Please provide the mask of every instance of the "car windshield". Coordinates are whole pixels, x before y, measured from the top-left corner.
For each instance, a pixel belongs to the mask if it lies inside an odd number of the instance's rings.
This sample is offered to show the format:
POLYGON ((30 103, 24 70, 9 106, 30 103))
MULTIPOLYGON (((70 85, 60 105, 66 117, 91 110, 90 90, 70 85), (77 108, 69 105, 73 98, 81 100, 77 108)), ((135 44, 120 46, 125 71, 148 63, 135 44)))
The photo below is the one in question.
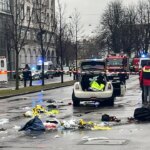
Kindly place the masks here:
POLYGON ((84 70, 104 70, 105 68, 105 62, 91 61, 87 62, 82 62, 81 65, 81 69, 84 70))
POLYGON ((150 60, 141 60, 141 65, 142 67, 148 64, 149 62, 150 64, 150 60))
POLYGON ((117 59, 113 58, 115 59, 107 59, 107 66, 122 66, 123 60, 124 59, 119 58, 121 59, 117 59))
MULTIPOLYGON (((38 70, 42 70, 42 66, 41 65, 37 65, 36 69, 38 70)), ((48 70, 48 65, 44 65, 44 70, 48 70)))

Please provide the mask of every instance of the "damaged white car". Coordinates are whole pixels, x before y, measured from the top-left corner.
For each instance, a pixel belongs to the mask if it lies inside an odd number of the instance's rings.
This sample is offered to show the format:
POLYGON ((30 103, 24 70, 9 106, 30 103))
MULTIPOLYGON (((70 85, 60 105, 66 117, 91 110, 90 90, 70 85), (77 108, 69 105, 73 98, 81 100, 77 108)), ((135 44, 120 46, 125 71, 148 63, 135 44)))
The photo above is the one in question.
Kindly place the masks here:
POLYGON ((110 106, 113 106, 114 104, 115 97, 112 83, 108 81, 105 71, 106 65, 105 60, 100 59, 92 60, 94 59, 89 59, 87 60, 83 60, 80 64, 80 68, 79 81, 74 84, 72 96, 73 106, 79 106, 81 101, 97 101, 101 103, 104 103, 110 106))

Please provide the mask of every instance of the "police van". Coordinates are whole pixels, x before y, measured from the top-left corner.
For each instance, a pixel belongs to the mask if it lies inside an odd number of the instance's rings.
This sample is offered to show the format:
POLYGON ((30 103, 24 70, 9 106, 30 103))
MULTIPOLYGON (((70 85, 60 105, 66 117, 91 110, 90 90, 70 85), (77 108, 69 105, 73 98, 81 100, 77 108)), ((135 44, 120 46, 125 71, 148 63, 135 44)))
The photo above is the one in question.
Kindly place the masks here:
MULTIPOLYGON (((44 77, 48 79, 49 78, 53 78, 55 73, 54 66, 52 61, 46 61, 48 62, 44 62, 44 77)), ((42 75, 42 61, 38 62, 38 63, 36 67, 36 71, 39 72, 40 76, 42 75)))
POLYGON ((8 83, 7 69, 6 57, 4 56, 0 56, 0 85, 4 85, 8 83))

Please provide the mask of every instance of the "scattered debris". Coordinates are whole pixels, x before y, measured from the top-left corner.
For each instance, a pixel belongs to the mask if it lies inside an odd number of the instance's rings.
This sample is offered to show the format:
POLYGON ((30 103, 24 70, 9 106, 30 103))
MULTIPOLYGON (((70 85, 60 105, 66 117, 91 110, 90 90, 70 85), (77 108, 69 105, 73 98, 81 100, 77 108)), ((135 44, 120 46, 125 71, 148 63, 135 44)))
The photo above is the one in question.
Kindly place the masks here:
POLYGON ((60 138, 60 136, 59 135, 55 135, 55 138, 60 138))
POLYGON ((20 129, 18 130, 21 131, 25 131, 29 132, 36 131, 45 131, 45 127, 40 119, 36 116, 34 118, 29 121, 20 129))
POLYGON ((140 108, 136 108, 134 112, 134 118, 139 121, 150 121, 150 108, 146 107, 142 107, 140 108))
POLYGON ((56 101, 52 99, 50 99, 46 101, 48 102, 46 103, 55 103, 56 101))
POLYGON ((108 121, 119 122, 122 121, 115 116, 110 116, 107 114, 103 114, 105 115, 102 115, 101 121, 108 121))
POLYGON ((1 119, 0 120, 0 125, 1 125, 5 124, 9 122, 9 119, 3 118, 1 119))
POLYGON ((57 125, 54 123, 44 122, 46 123, 43 123, 45 127, 46 130, 56 130, 57 129, 57 125))
POLYGON ((51 104, 47 106, 49 108, 47 109, 58 108, 58 106, 54 104, 51 104))
POLYGON ((22 128, 19 126, 14 126, 13 128, 16 130, 20 130, 22 128))
POLYGON ((2 128, 0 128, 0 133, 2 131, 6 131, 6 129, 2 128))
POLYGON ((28 111, 23 114, 25 117, 32 117, 33 116, 32 111, 28 111))
POLYGON ((111 130, 111 127, 106 126, 94 125, 94 127, 90 129, 93 130, 111 130))

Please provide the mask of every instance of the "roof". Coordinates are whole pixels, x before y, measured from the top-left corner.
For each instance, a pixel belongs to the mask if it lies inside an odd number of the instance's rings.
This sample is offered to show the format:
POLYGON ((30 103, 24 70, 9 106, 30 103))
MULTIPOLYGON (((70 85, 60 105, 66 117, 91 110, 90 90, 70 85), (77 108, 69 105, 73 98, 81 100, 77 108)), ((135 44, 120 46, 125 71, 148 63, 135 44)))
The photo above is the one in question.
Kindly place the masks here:
POLYGON ((112 58, 116 59, 119 58, 127 58, 127 56, 107 56, 107 59, 112 58))
POLYGON ((80 63, 85 62, 93 61, 98 62, 105 62, 105 59, 84 59, 83 61, 82 59, 80 63))

